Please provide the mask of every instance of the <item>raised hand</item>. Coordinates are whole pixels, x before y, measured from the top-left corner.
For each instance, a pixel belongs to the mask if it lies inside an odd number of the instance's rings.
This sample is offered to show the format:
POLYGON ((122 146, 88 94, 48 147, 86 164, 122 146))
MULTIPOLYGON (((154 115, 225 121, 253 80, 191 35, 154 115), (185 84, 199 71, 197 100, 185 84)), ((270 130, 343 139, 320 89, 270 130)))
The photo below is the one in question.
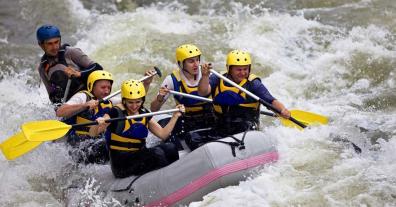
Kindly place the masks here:
POLYGON ((211 63, 205 63, 201 65, 201 70, 202 76, 208 77, 210 74, 210 69, 211 69, 213 68, 211 63))

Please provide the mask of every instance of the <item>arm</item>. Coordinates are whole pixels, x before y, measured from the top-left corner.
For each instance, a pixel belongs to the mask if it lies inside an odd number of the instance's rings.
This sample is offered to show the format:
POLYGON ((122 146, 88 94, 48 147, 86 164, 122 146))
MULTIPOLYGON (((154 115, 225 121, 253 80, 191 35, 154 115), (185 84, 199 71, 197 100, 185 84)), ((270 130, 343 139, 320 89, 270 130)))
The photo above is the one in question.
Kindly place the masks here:
POLYGON ((198 85, 198 95, 203 96, 207 96, 211 91, 211 87, 209 83, 210 68, 211 70, 212 68, 213 67, 209 64, 203 64, 201 68, 202 77, 201 78, 198 85))
POLYGON ((281 114, 280 114, 282 117, 287 119, 290 118, 290 114, 291 115, 289 110, 279 101, 275 99, 271 104, 281 112, 281 114))
POLYGON ((86 80, 91 72, 98 70, 103 70, 103 68, 100 64, 96 63, 94 63, 89 66, 85 68, 80 73, 80 77, 84 80, 86 80))
POLYGON ((106 120, 111 118, 110 117, 108 114, 106 114, 102 117, 100 117, 95 120, 98 122, 98 125, 95 125, 91 126, 89 132, 89 136, 94 137, 95 137, 104 132, 110 124, 111 123, 105 123, 106 120))
POLYGON ((56 112, 56 116, 65 118, 70 117, 82 111, 89 109, 93 109, 98 106, 98 101, 96 100, 91 100, 87 102, 85 102, 86 98, 86 94, 82 93, 77 93, 67 102, 58 108, 56 112))
POLYGON ((77 70, 71 67, 67 67, 70 69, 65 70, 66 74, 70 77, 72 75, 75 77, 80 78, 80 76, 82 80, 86 80, 90 73, 96 70, 103 70, 103 68, 100 64, 96 63, 87 56, 81 49, 72 47, 67 47, 66 53, 65 56, 70 56, 70 58, 79 68, 80 66, 80 71, 77 70))
POLYGON ((169 96, 169 90, 174 90, 174 88, 172 78, 169 74, 165 79, 161 85, 161 87, 158 94, 155 99, 151 102, 150 109, 150 110, 154 112, 160 110, 160 109, 165 102, 169 96))
POLYGON ((169 89, 168 89, 165 87, 161 87, 157 96, 151 103, 150 110, 154 112, 159 110, 161 108, 165 101, 165 96, 169 93, 169 89))
POLYGON ((148 126, 149 126, 149 130, 156 136, 163 140, 166 140, 169 136, 175 126, 176 123, 178 119, 182 114, 180 111, 182 111, 183 113, 185 110, 183 105, 179 105, 176 107, 180 109, 181 110, 177 112, 174 112, 171 119, 170 120, 167 125, 163 128, 153 119, 151 119, 148 126))
POLYGON ((86 80, 91 72, 98 70, 103 70, 102 66, 97 63, 95 63, 91 65, 87 68, 83 68, 85 69, 81 71, 79 71, 71 67, 66 67, 64 70, 64 71, 68 77, 72 77, 71 76, 78 78, 81 78, 82 80, 86 80))
POLYGON ((284 105, 279 101, 272 96, 268 90, 263 84, 260 79, 256 79, 252 81, 252 92, 260 98, 269 103, 271 103, 274 107, 280 111, 281 111, 281 114, 280 115, 285 118, 289 118, 290 117, 290 113, 284 105))
POLYGON ((146 71, 144 75, 147 76, 151 76, 151 77, 144 80, 143 82, 144 88, 145 86, 146 94, 148 92, 150 85, 154 77, 154 75, 153 75, 156 71, 154 69, 150 69, 146 71))

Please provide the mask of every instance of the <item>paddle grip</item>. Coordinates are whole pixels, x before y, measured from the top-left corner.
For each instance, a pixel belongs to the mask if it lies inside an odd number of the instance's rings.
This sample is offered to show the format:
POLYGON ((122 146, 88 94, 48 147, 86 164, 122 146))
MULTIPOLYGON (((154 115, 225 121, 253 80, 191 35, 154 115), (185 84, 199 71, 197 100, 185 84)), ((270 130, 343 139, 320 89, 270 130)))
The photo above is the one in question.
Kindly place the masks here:
POLYGON ((156 72, 159 77, 162 77, 162 73, 158 67, 154 66, 154 68, 156 72))

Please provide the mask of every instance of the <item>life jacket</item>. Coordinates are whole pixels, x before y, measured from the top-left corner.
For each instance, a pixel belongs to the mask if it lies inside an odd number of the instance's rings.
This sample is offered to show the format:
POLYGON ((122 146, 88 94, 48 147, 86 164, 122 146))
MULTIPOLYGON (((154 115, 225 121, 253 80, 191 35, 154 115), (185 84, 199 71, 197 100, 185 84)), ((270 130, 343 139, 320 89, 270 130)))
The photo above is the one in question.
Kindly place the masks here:
MULTIPOLYGON (((57 59, 53 59, 56 61, 49 61, 49 57, 45 54, 42 56, 41 61, 39 68, 39 71, 43 81, 47 88, 49 96, 51 102, 55 104, 61 103, 65 92, 68 78, 63 69, 56 69, 49 71, 52 67, 58 64, 61 64, 67 67, 69 67, 65 58, 65 53, 67 49, 70 45, 68 44, 63 44, 57 54, 57 59), (52 77, 57 77, 55 82, 52 77)), ((66 97, 66 101, 73 95, 79 91, 85 88, 85 84, 77 78, 73 78, 70 87, 68 97, 66 97)), ((77 67, 84 68, 79 66, 77 67)))
MULTIPOLYGON (((116 127, 111 129, 106 132, 106 139, 108 143, 111 153, 126 152, 135 152, 139 151, 145 147, 146 143, 146 138, 148 135, 149 130, 148 129, 148 124, 152 117, 144 117, 142 118, 132 119, 115 122, 113 123, 118 125, 116 127)), ((118 116, 116 117, 124 117, 128 116, 127 111, 121 106, 117 106, 113 107, 117 110, 118 116)), ((148 113, 148 110, 144 108, 139 109, 139 114, 148 113)))
MULTIPOLYGON (((212 108, 213 108, 212 104, 207 102, 185 97, 174 95, 177 104, 183 104, 185 107, 186 112, 185 115, 187 116, 196 115, 194 114, 212 113, 212 108)), ((174 89, 176 91, 193 95, 199 96, 198 93, 198 87, 189 87, 185 81, 181 79, 180 71, 181 70, 177 69, 172 72, 171 76, 173 81, 174 89)), ((210 97, 210 93, 209 95, 204 97, 210 97)))
MULTIPOLYGON (((98 107, 93 110, 86 110, 80 113, 73 117, 74 123, 76 124, 80 124, 95 121, 97 118, 102 117, 109 112, 113 105, 111 101, 107 101, 105 102, 100 102, 98 106, 98 107)), ((77 127, 74 132, 78 135, 88 135, 90 127, 77 127)), ((87 97, 86 102, 87 102, 93 99, 96 99, 93 94, 85 90, 84 91, 80 91, 80 93, 85 93, 87 97)))
MULTIPOLYGON (((259 119, 259 109, 260 105, 258 101, 254 99, 249 96, 244 92, 235 87, 231 86, 226 86, 224 81, 220 78, 219 83, 215 89, 213 97, 213 101, 214 109, 215 113, 218 118, 227 118, 231 120, 235 118, 239 118, 243 121, 246 120, 256 122, 258 123, 259 119)), ((255 74, 250 74, 248 78, 241 81, 238 85, 250 91, 252 81, 259 78, 255 74)))

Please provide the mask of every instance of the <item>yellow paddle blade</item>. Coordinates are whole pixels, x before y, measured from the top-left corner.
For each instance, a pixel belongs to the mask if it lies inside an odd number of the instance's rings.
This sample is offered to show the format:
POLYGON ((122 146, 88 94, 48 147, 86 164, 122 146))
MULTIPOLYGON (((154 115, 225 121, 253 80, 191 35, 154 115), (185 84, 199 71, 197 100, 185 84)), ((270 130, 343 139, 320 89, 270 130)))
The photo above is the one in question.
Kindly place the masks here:
MULTIPOLYGON (((317 114, 300 110, 290 110, 291 114, 291 118, 292 116, 293 118, 307 126, 318 125, 324 125, 328 124, 328 117, 327 117, 317 114)), ((287 119, 281 118, 281 122, 284 126, 293 127, 297 128, 302 129, 302 128, 293 122, 287 119)))
POLYGON ((31 151, 41 145, 44 142, 30 142, 28 141, 24 143, 8 150, 7 152, 6 150, 6 157, 8 160, 12 160, 17 158, 31 151))
POLYGON ((18 132, 18 133, 14 135, 8 139, 0 145, 0 148, 7 160, 13 160, 29 152, 39 146, 42 142, 31 142, 27 141, 22 132, 18 132))
POLYGON ((27 140, 32 141, 49 141, 58 139, 62 137, 67 134, 67 132, 73 127, 62 122, 55 120, 45 120, 43 121, 35 121, 26 123, 21 126, 22 130, 27 140))
POLYGON ((0 148, 3 149, 8 149, 14 147, 23 143, 27 141, 27 140, 22 132, 19 132, 10 137, 6 140, 0 144, 0 148))

